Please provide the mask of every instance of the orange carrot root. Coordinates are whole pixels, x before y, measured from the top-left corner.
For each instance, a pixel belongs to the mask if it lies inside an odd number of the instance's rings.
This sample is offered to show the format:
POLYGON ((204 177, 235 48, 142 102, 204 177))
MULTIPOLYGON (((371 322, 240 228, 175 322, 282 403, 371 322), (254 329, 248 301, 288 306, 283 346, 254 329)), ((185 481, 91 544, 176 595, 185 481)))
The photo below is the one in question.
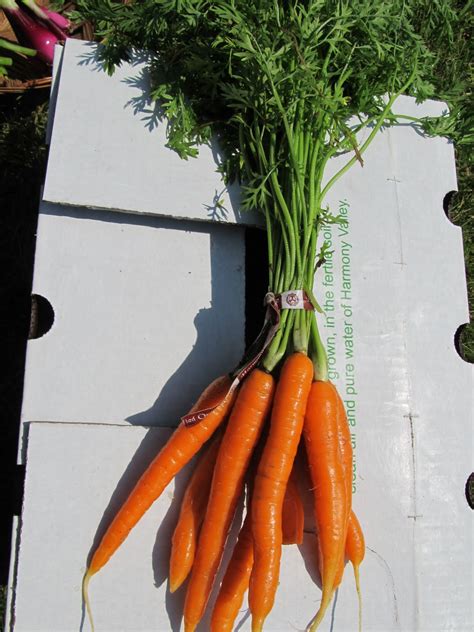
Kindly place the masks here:
POLYGON ((185 631, 193 630, 203 616, 222 557, 233 516, 244 487, 245 476, 254 450, 259 439, 273 400, 274 380, 272 376, 258 369, 253 369, 244 382, 235 403, 223 437, 216 462, 205 516, 199 537, 198 546, 186 594, 184 610, 185 631))
POLYGON ((353 510, 350 515, 346 543, 346 556, 351 562, 353 566, 357 595, 358 595, 359 609, 359 632, 361 631, 362 623, 362 602, 360 586, 359 568, 365 556, 365 540, 361 526, 353 510))
POLYGON ((287 545, 296 544, 300 545, 303 541, 304 529, 304 509, 299 490, 294 466, 289 478, 285 494, 282 511, 282 544, 287 545))
POLYGON ((289 356, 283 365, 276 391, 271 417, 269 434, 257 470, 254 486, 251 509, 254 546, 254 564, 251 575, 249 589, 249 606, 252 616, 252 632, 258 632, 262 629, 264 620, 272 609, 279 581, 279 575, 283 534, 281 518, 285 492, 296 455, 303 426, 306 402, 311 386, 313 367, 311 360, 304 354, 297 352, 289 356))
POLYGON ((221 437, 219 429, 207 449, 198 462, 188 483, 181 505, 179 517, 172 538, 172 544, 169 569, 169 589, 171 593, 175 592, 187 578, 191 570, 194 560, 198 536, 206 510, 207 502, 211 485, 214 467, 218 452, 221 437))
POLYGON ((265 617, 255 617, 255 615, 252 619, 252 623, 251 632, 262 632, 264 623, 265 617))
POLYGON ((232 632, 235 620, 241 607, 245 593, 248 588, 251 571, 253 564, 253 542, 251 530, 251 520, 250 513, 248 513, 241 529, 219 591, 214 607, 211 620, 210 632, 232 632))
POLYGON ((313 620, 308 628, 308 632, 314 632, 319 626, 324 617, 327 610, 332 600, 334 592, 331 585, 331 588, 323 588, 322 599, 320 607, 313 620))
POLYGON ((171 481, 195 455, 223 422, 232 407, 237 391, 229 390, 231 383, 229 376, 220 376, 203 393, 196 404, 192 407, 191 412, 196 412, 199 408, 216 407, 199 423, 190 427, 180 424, 138 481, 127 499, 116 514, 93 554, 88 570, 92 574, 100 570, 124 541, 131 530, 171 481))
POLYGON ((346 469, 342 460, 338 419, 340 412, 337 393, 329 382, 315 381, 312 385, 307 407, 303 432, 313 488, 313 508, 318 537, 319 560, 322 584, 322 599, 320 607, 308 629, 312 632, 318 628, 331 602, 344 553, 350 509, 347 496, 348 487, 346 477, 346 469))

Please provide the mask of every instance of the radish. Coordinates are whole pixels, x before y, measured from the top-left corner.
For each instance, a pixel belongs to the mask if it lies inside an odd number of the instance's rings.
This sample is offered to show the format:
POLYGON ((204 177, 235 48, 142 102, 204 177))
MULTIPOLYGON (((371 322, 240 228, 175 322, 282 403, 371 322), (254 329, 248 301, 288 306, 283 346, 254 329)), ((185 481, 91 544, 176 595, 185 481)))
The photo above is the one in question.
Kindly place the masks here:
POLYGON ((0 0, 0 6, 4 11, 20 44, 36 49, 38 58, 49 64, 53 64, 55 44, 67 37, 62 33, 61 39, 59 37, 25 11, 13 0, 0 0))

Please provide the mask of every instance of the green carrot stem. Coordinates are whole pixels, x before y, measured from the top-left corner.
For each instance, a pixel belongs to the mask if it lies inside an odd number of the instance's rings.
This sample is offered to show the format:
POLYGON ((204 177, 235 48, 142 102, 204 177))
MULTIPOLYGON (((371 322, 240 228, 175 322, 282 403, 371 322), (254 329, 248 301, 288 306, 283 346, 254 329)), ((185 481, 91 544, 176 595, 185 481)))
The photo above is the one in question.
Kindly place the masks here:
MULTIPOLYGON (((297 252, 295 235, 293 222, 291 214, 285 199, 283 195, 278 177, 277 171, 273 169, 270 178, 272 189, 277 203, 281 213, 280 223, 287 227, 288 238, 289 260, 290 258, 289 266, 285 272, 285 286, 289 285, 291 280, 294 275, 296 255, 297 252)), ((275 164, 275 153, 276 137, 273 133, 270 140, 269 159, 271 164, 275 164)), ((288 286, 286 289, 290 289, 288 286)))
POLYGON ((280 235, 278 242, 278 246, 276 260, 276 264, 274 278, 274 283, 269 290, 279 294, 282 290, 283 281, 282 278, 282 266, 284 258, 284 254, 282 240, 280 235))
MULTIPOLYGON (((292 239, 292 234, 291 227, 282 219, 278 204, 273 203, 273 207, 276 212, 274 214, 280 225, 282 238, 285 249, 285 270, 288 276, 290 275, 293 267, 294 253, 294 239, 292 239)), ((253 130, 260 170, 264 169, 267 173, 271 168, 270 182, 274 178, 278 186, 278 179, 275 172, 276 166, 272 157, 272 151, 270 145, 270 153, 268 159, 264 148, 261 135, 253 130)))
POLYGON ((265 59, 264 67, 273 95, 275 102, 280 113, 287 138, 288 147, 290 155, 292 166, 296 173, 298 185, 300 189, 301 196, 304 197, 304 187, 295 150, 293 133, 292 132, 285 109, 281 101, 280 96, 274 83, 271 70, 268 66, 268 63, 265 59))
POLYGON ((300 352, 307 354, 308 350, 308 335, 306 317, 306 312, 303 310, 297 310, 295 317, 295 326, 293 332, 293 344, 295 351, 300 352))
POLYGON ((282 337, 277 351, 275 354, 275 366, 282 360, 285 355, 287 351, 288 345, 295 320, 295 310, 284 310, 283 314, 287 313, 287 325, 284 329, 282 337))
POLYGON ((310 356, 313 362, 314 368, 314 374, 315 380, 328 381, 328 372, 327 357, 325 349, 320 337, 315 314, 313 312, 310 325, 311 327, 311 351, 310 356))
POLYGON ((407 82, 403 85, 401 89, 391 96, 382 112, 378 118, 377 122, 371 132, 367 139, 359 149, 358 155, 354 155, 328 182, 323 189, 321 195, 321 199, 323 199, 332 186, 355 164, 361 155, 365 152, 372 142, 382 126, 396 99, 407 90, 415 78, 416 74, 416 68, 414 68, 407 82))
POLYGON ((266 204, 264 209, 265 215, 266 232, 267 242, 268 264, 269 276, 268 283, 270 288, 272 288, 274 284, 274 257, 273 234, 273 228, 270 211, 266 204))
POLYGON ((262 364, 267 371, 271 372, 282 358, 285 352, 291 327, 291 322, 294 317, 294 313, 290 310, 283 310, 281 316, 280 323, 280 327, 276 335, 265 354, 262 364))
POLYGON ((314 275, 315 273, 314 264, 316 257, 317 238, 317 234, 315 230, 311 234, 310 239, 308 259, 307 269, 306 274, 306 278, 305 280, 307 287, 312 287, 314 282, 314 275))

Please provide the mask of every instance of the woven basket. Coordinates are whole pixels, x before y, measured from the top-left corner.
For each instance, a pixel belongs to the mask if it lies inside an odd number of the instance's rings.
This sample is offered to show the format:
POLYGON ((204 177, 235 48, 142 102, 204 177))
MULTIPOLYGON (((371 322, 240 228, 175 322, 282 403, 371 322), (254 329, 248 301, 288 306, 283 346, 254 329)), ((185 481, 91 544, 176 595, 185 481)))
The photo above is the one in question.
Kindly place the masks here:
MULTIPOLYGON (((0 77, 0 94, 22 93, 32 89, 40 89, 49 88, 52 80, 51 75, 51 68, 36 58, 23 58, 16 56, 13 65, 8 68, 8 77, 0 77)), ((75 25, 70 31, 69 36, 78 39, 93 40, 93 30, 91 24, 86 22, 79 25, 75 25)), ((0 11, 0 37, 17 43, 17 39, 4 13, 0 11)), ((75 4, 71 2, 64 6, 65 14, 75 8, 75 4)), ((47 4, 46 0, 41 0, 37 3, 42 6, 47 4)))

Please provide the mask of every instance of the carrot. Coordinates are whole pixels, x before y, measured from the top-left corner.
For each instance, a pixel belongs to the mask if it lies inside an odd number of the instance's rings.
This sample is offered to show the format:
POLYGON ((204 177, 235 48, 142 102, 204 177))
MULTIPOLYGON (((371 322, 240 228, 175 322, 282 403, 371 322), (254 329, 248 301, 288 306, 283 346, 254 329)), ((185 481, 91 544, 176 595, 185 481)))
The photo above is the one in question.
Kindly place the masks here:
POLYGON ((365 556, 365 542, 363 532, 360 524, 354 512, 351 512, 349 520, 345 550, 346 552, 346 556, 351 562, 353 566, 355 581, 359 604, 359 632, 362 630, 362 599, 360 587, 359 567, 365 556))
POLYGON ((353 455, 350 432, 345 409, 344 404, 334 384, 329 383, 335 394, 337 402, 337 430, 341 460, 344 472, 346 487, 347 520, 351 512, 352 504, 352 477, 353 455))
POLYGON ((342 581, 343 576, 345 568, 345 556, 343 555, 339 560, 333 588, 333 593, 338 589, 342 581))
POLYGON ((253 562, 253 540, 251 528, 251 500, 253 492, 253 483, 255 476, 256 468, 261 456, 267 433, 265 427, 252 457, 251 463, 247 473, 247 512, 223 579, 213 610, 211 620, 210 632, 231 632, 236 618, 242 604, 244 595, 248 588, 253 562))
POLYGON ((178 521, 173 534, 170 560, 169 587, 171 593, 175 592, 187 578, 193 563, 198 535, 205 514, 215 462, 220 444, 221 436, 216 436, 196 467, 190 479, 182 500, 178 521))
MULTIPOLYGON (((362 529, 358 520, 351 508, 352 502, 352 451, 349 427, 348 428, 347 419, 343 402, 334 385, 334 389, 338 397, 339 413, 338 418, 339 442, 346 480, 346 488, 348 496, 348 505, 349 509, 348 518, 348 526, 345 547, 345 558, 351 561, 353 566, 357 593, 359 604, 359 630, 361 630, 362 608, 362 600, 360 588, 359 571, 359 567, 363 560, 365 555, 365 543, 362 529)), ((344 568, 344 558, 340 562, 334 586, 334 590, 341 584, 344 568)))
POLYGON ((319 558, 322 586, 322 599, 320 607, 309 628, 312 631, 316 629, 321 621, 332 598, 334 585, 344 550, 348 523, 346 489, 346 480, 339 443, 338 426, 338 412, 339 404, 336 391, 329 382, 317 381, 312 384, 308 401, 303 432, 313 489, 315 522, 318 536, 319 558))
MULTIPOLYGON (((365 542, 362 530, 359 522, 354 512, 352 510, 349 517, 348 527, 345 545, 345 559, 350 560, 353 566, 357 593, 358 597, 359 607, 358 627, 360 632, 362 628, 362 600, 360 586, 359 571, 359 567, 365 556, 365 542)), ((343 576, 345 560, 341 559, 339 564, 334 586, 334 591, 340 586, 343 576)))
POLYGON ((243 601, 244 595, 248 588, 250 576, 253 564, 253 544, 251 528, 251 516, 248 512, 241 529, 218 594, 213 610, 210 628, 211 632, 231 632, 236 618, 243 601))
POLYGON ((216 462, 206 514, 200 533, 197 551, 187 591, 184 610, 185 632, 193 632, 203 615, 222 556, 230 525, 240 496, 242 492, 245 474, 271 405, 274 388, 274 381, 271 375, 259 369, 254 369, 245 380, 235 402, 221 445, 216 462))
MULTIPOLYGON (((236 618, 243 601, 244 595, 249 585, 250 576, 253 564, 253 542, 251 528, 251 518, 250 511, 248 511, 221 585, 213 610, 211 622, 211 632, 231 632, 236 618)), ((298 492, 295 469, 294 467, 288 481, 283 507, 282 524, 283 544, 301 544, 303 538, 304 514, 302 502, 298 492)))
MULTIPOLYGON (((352 510, 349 518, 344 555, 341 562, 338 566, 338 570, 334 585, 334 591, 340 586, 342 579, 345 563, 348 559, 353 564, 359 564, 362 562, 365 555, 365 542, 361 527, 354 512, 352 510)), ((358 582, 356 578, 356 590, 358 582)))
POLYGON ((303 425, 304 413, 313 375, 313 365, 307 356, 298 352, 289 356, 284 363, 276 391, 269 433, 257 471, 251 508, 254 545, 254 560, 249 589, 249 603, 252 616, 252 632, 261 631, 265 619, 272 608, 278 583, 282 540, 282 527, 281 520, 284 497, 287 484, 296 454, 303 425))
POLYGON ((304 510, 301 498, 299 492, 295 468, 294 466, 290 475, 285 493, 282 510, 282 543, 286 545, 291 544, 302 544, 303 540, 304 522, 304 510))
POLYGON ((88 586, 90 578, 101 569, 126 538, 128 534, 151 505, 161 494, 169 483, 200 449, 226 417, 235 398, 236 391, 229 391, 231 382, 229 376, 221 376, 208 386, 190 412, 217 405, 199 424, 187 428, 183 423, 179 426, 143 474, 109 526, 92 556, 83 579, 83 597, 92 626, 93 625, 88 595, 88 586))
MULTIPOLYGON (((337 429, 340 453, 344 473, 346 492, 346 513, 347 519, 349 522, 352 508, 352 474, 353 456, 350 432, 345 409, 344 404, 334 384, 328 382, 334 391, 337 402, 337 429)), ((343 552, 340 559, 334 585, 334 592, 340 584, 343 576, 345 561, 343 552)))

